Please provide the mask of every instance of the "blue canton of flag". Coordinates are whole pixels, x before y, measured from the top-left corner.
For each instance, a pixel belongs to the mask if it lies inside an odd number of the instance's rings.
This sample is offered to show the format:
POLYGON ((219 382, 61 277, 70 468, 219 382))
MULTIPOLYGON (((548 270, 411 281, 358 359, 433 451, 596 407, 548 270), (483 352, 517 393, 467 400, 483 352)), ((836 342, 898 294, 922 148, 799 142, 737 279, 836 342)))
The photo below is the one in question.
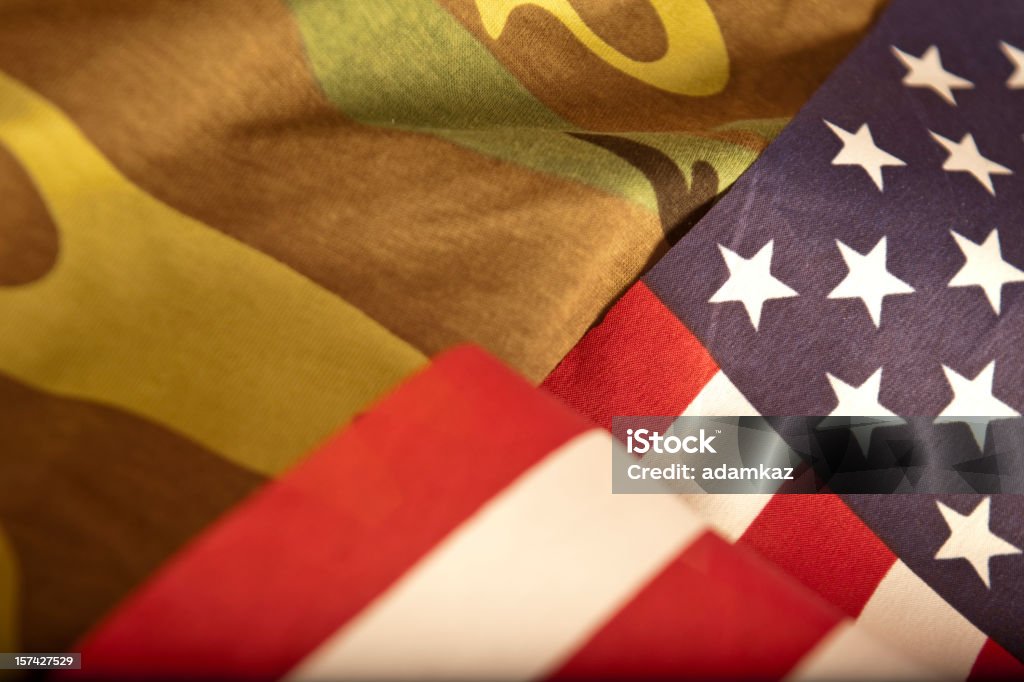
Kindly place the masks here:
MULTIPOLYGON (((763 415, 915 415, 935 418, 941 438, 917 460, 940 460, 978 475, 997 476, 990 455, 1009 452, 1020 467, 1024 445, 1020 415, 1024 408, 1024 3, 1007 0, 976 3, 909 0, 894 3, 868 37, 725 198, 644 278, 647 285, 697 335, 732 381, 763 415)), ((948 495, 845 496, 849 505, 919 575, 966 618, 1024 660, 1024 503, 1019 496, 948 495)), ((872 448, 871 433, 855 433, 858 448, 872 448)))

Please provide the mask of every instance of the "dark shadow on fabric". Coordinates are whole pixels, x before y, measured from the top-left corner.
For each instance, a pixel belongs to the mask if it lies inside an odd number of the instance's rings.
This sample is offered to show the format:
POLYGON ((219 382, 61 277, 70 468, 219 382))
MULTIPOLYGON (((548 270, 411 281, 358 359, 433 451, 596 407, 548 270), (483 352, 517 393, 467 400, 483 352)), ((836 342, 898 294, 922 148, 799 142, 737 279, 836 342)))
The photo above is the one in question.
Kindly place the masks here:
MULTIPOLYGON (((688 233, 719 199, 719 179, 714 168, 708 162, 698 161, 692 165, 690 182, 672 159, 662 152, 648 145, 614 135, 583 133, 569 133, 574 137, 600 147, 618 156, 640 170, 651 184, 655 193, 659 215, 663 228, 665 239, 652 253, 643 269, 644 273, 663 257, 667 251, 688 233)), ((630 281, 595 320, 594 325, 599 324, 616 300, 632 286, 630 281)))

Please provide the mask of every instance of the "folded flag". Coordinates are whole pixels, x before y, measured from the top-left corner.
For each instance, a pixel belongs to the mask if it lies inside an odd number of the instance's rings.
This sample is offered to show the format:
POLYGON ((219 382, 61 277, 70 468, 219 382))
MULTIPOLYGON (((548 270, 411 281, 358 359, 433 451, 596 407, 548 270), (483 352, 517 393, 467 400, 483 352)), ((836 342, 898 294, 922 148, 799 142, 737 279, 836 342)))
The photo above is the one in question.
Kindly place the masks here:
MULTIPOLYGON (((964 495, 843 496, 841 500, 763 498, 696 502, 734 535, 755 546, 870 626, 953 675, 967 675, 988 636, 1020 660, 1024 656, 1024 505, 1018 497, 970 494, 970 475, 996 485, 1000 472, 992 467, 994 452, 1020 451, 1024 402, 1024 146, 1022 142, 1024 14, 1015 2, 986 2, 983 13, 968 3, 903 0, 893 3, 873 30, 730 193, 639 282, 579 344, 545 382, 546 387, 603 425, 615 414, 710 414, 931 416, 937 420, 941 437, 903 461, 908 478, 922 474, 931 460, 946 463, 965 474, 964 495), (849 580, 866 587, 861 600, 850 601, 849 589, 831 586, 815 565, 829 550, 845 553, 849 580), (862 530, 844 538, 835 514, 819 515, 822 504, 851 508, 850 522, 862 530), (901 584, 904 594, 882 610, 874 601, 901 584), (878 538, 896 559, 883 569, 877 564, 878 538), (927 617, 927 635, 910 624, 927 617), (803 544, 825 536, 827 546, 803 544)), ((868 433, 850 441, 867 458, 884 445, 868 433)))
POLYGON ((492 679, 628 677, 810 679, 832 676, 926 677, 927 672, 870 635, 831 605, 751 552, 724 541, 675 495, 611 495, 611 438, 474 347, 462 347, 441 355, 284 476, 272 482, 203 533, 94 630, 80 645, 87 668, 70 674, 100 679, 187 677, 241 679, 492 679))

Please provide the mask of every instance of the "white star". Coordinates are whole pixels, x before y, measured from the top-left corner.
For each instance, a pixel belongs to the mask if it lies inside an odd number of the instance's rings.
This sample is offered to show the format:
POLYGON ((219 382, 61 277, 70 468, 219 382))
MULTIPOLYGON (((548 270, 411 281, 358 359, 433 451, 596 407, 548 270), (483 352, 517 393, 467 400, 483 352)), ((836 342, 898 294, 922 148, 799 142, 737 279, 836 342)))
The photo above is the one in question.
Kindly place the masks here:
POLYGON ((828 295, 828 299, 860 298, 864 303, 876 327, 880 327, 880 321, 883 298, 887 295, 913 293, 913 288, 887 271, 886 266, 886 237, 882 237, 868 254, 862 255, 837 239, 837 245, 849 271, 845 279, 828 295))
POLYGON ((950 530, 950 535, 934 556, 936 560, 957 559, 964 559, 969 562, 981 579, 987 589, 991 589, 989 563, 991 558, 997 556, 1023 554, 1022 550, 990 531, 990 512, 991 498, 987 497, 969 514, 964 515, 936 500, 938 509, 950 530))
POLYGON ((882 375, 882 368, 878 368, 867 380, 858 386, 851 385, 826 372, 826 377, 830 383, 838 401, 837 407, 827 416, 876 416, 895 417, 895 414, 880 404, 879 399, 880 386, 882 375))
POLYGON ((969 427, 980 449, 984 450, 987 427, 992 418, 1007 418, 1020 416, 1020 413, 993 395, 994 359, 972 379, 968 379, 945 365, 941 366, 954 395, 950 402, 937 417, 936 423, 964 421, 969 427), (980 417, 985 419, 964 420, 959 417, 980 417))
POLYGON ((933 44, 919 57, 915 57, 897 48, 892 46, 893 53, 908 70, 902 81, 904 85, 911 87, 923 87, 930 88, 951 105, 957 105, 952 89, 972 89, 974 86, 972 82, 948 71, 942 66, 939 49, 933 44))
POLYGON ((1009 44, 1004 41, 999 44, 1003 52, 1016 68, 1007 81, 1007 87, 1013 89, 1020 89, 1024 88, 1024 51, 1009 44))
POLYGON ((747 260, 719 243, 719 248, 730 274, 729 279, 709 298, 709 303, 736 301, 742 302, 756 331, 758 327, 763 305, 768 300, 799 296, 797 292, 773 276, 770 271, 773 249, 772 239, 753 256, 747 260))
POLYGON ((958 143, 939 135, 933 131, 929 131, 934 139, 950 153, 941 168, 949 172, 966 172, 971 174, 987 189, 990 194, 995 195, 991 175, 1012 175, 1011 170, 981 155, 977 147, 972 134, 968 133, 958 143))
MULTIPOLYGON (((838 423, 836 417, 862 416, 867 417, 897 417, 897 415, 880 404, 879 395, 882 376, 882 368, 880 368, 857 387, 845 382, 831 374, 825 374, 838 401, 837 405, 818 426, 820 428, 838 423)), ((863 452, 868 452, 871 434, 874 428, 887 424, 868 421, 863 423, 849 425, 849 429, 860 445, 863 452)))
POLYGON ((874 142, 872 134, 867 123, 862 124, 856 133, 851 133, 823 119, 826 124, 839 139, 843 143, 843 147, 832 161, 832 166, 849 165, 860 166, 868 174, 879 190, 883 192, 883 182, 882 167, 887 166, 906 166, 905 162, 891 154, 879 148, 874 142))
POLYGON ((966 259, 965 263, 949 282, 948 287, 957 287, 978 286, 982 288, 990 304, 997 315, 1001 314, 1001 292, 1004 285, 1024 281, 1024 271, 1003 259, 997 230, 993 229, 981 244, 977 244, 954 231, 950 232, 966 259))

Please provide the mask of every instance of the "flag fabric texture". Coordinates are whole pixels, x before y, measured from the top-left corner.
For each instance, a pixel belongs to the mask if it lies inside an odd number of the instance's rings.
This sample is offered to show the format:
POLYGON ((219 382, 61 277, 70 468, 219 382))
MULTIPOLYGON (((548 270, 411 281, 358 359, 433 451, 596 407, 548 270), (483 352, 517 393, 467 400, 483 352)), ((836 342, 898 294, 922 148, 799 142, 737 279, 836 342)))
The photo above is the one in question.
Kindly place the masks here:
POLYGON ((923 458, 940 458, 965 474, 999 480, 990 455, 1014 442, 1024 402, 1024 128, 1024 13, 1012 2, 895 1, 797 2, 510 0, 0 0, 0 651, 82 651, 84 668, 70 676, 274 679, 640 677, 799 679, 982 679, 1024 676, 1024 502, 1012 495, 611 495, 613 415, 747 414, 924 415, 942 420, 945 439, 904 462, 910 478, 923 458), (991 417, 985 429, 955 420, 966 414, 991 417))
MULTIPOLYGON (((628 292, 546 380, 547 388, 606 428, 614 414, 709 414, 933 416, 943 427, 942 439, 902 462, 907 477, 920 476, 929 460, 949 463, 964 475, 998 480, 1000 472, 987 465, 996 451, 1020 452, 1019 418, 1024 406, 1021 342, 1024 338, 1024 146, 1021 135, 1024 16, 1016 3, 987 3, 981 13, 965 3, 895 2, 869 35, 722 201, 628 292), (974 429, 955 417, 990 416, 974 429)), ((1024 512, 1019 495, 972 495, 969 485, 961 495, 847 495, 825 498, 693 499, 712 523, 756 549, 890 643, 958 678, 999 646, 1018 660, 1024 658, 1024 512), (839 532, 834 522, 839 508, 849 510, 859 533, 839 532), (883 560, 865 534, 880 539, 891 553, 883 560)), ((867 459, 885 454, 868 433, 858 445, 867 459)))
POLYGON ((458 679, 624 676, 817 679, 819 675, 927 678, 927 671, 867 634, 844 613, 748 550, 730 544, 675 495, 611 495, 611 435, 537 390, 476 348, 464 347, 445 352, 287 474, 262 489, 206 531, 100 625, 80 646, 91 678, 131 679, 155 669, 173 677, 326 679, 405 678, 458 679))

